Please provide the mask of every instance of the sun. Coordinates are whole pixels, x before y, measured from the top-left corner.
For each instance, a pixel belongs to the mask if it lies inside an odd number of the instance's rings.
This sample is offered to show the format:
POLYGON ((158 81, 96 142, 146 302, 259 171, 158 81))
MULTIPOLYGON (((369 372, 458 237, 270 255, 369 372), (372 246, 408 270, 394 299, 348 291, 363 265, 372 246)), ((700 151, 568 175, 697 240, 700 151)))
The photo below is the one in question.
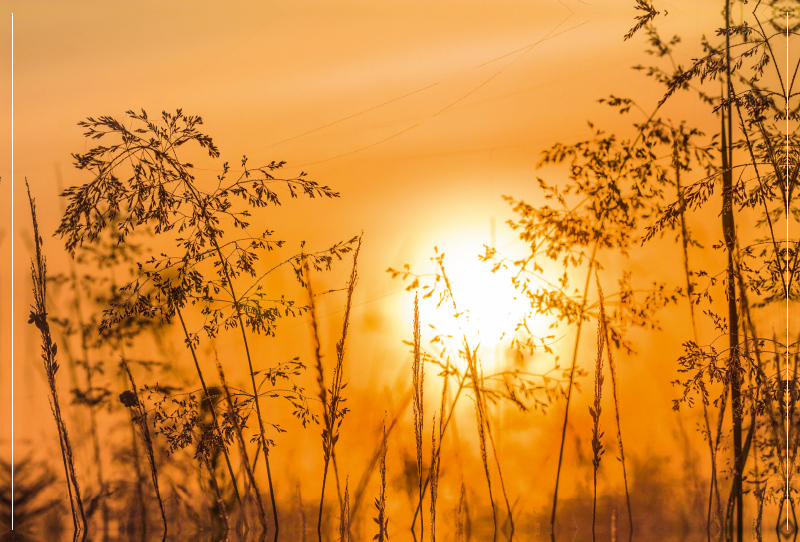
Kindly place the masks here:
MULTIPOLYGON (((489 361, 495 367, 499 362, 500 350, 510 345, 515 334, 517 325, 527 316, 528 325, 532 332, 545 335, 550 322, 542 315, 530 315, 530 306, 512 284, 513 270, 502 269, 492 272, 492 263, 480 261, 479 256, 483 250, 480 237, 467 234, 452 235, 438 246, 439 253, 444 253, 444 265, 458 311, 457 319, 451 303, 446 302, 437 307, 440 297, 436 294, 420 303, 420 320, 430 335, 437 333, 447 337, 453 347, 462 348, 465 338, 471 349, 478 348, 485 367, 489 361)), ((444 290, 444 285, 440 282, 436 289, 444 290)))

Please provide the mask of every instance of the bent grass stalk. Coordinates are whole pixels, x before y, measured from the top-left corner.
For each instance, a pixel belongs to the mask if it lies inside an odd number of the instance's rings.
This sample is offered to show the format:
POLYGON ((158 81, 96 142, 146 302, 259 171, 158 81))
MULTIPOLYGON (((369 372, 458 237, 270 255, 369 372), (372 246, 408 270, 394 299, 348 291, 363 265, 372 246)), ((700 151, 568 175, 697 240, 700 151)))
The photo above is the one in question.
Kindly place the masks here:
MULTIPOLYGON (((491 431, 491 427, 483 397, 482 376, 482 367, 480 378, 478 372, 477 346, 471 351, 466 335, 462 335, 465 355, 468 366, 459 389, 459 393, 468 374, 475 394, 476 418, 478 425, 479 439, 482 459, 486 476, 492 510, 494 529, 494 539, 497 539, 497 523, 496 510, 492 491, 490 471, 488 464, 488 456, 486 448, 486 435, 488 434, 501 484, 501 489, 506 505, 511 532, 509 538, 513 538, 514 531, 513 516, 510 504, 507 495, 499 459, 491 431)), ((443 256, 437 260, 446 287, 451 299, 455 315, 459 315, 452 287, 444 266, 443 256)), ((421 502, 419 508, 421 512, 421 502)))
POLYGON ((493 496, 491 479, 486 442, 486 427, 485 412, 477 373, 475 357, 475 351, 470 349, 465 337, 464 340, 464 346, 468 362, 468 366, 467 370, 470 374, 473 391, 475 395, 475 408, 481 458, 484 468, 484 472, 486 477, 493 520, 494 531, 493 532, 493 540, 497 540, 497 514, 493 496))
MULTIPOLYGON (((351 509, 351 517, 358 518, 358 512, 366 494, 366 490, 371 477, 375 470, 379 465, 383 452, 383 442, 378 442, 367 466, 364 470, 357 486, 351 509)), ((387 438, 390 436, 412 399, 413 393, 413 389, 409 388, 403 395, 397 409, 393 415, 386 430, 387 438)))
MULTIPOLYGON (((100 443, 97 426, 96 404, 86 403, 89 413, 89 431, 91 440, 93 456, 96 469, 96 481, 98 485, 98 494, 100 501, 103 524, 103 541, 108 542, 109 536, 109 509, 105 493, 106 489, 103 471, 103 464, 100 449, 100 443)), ((83 355, 83 365, 88 395, 94 390, 93 381, 93 371, 90 365, 89 350, 87 343, 87 330, 85 325, 80 301, 79 286, 74 259, 70 257, 69 262, 70 277, 74 287, 73 306, 79 328, 81 350, 83 355)))
POLYGON ((88 534, 88 526, 79 486, 75 472, 73 451, 69 438, 67 428, 62 416, 58 395, 56 376, 59 366, 56 358, 57 346, 52 337, 47 317, 46 290, 47 282, 46 259, 42 252, 42 239, 39 234, 35 203, 35 199, 31 196, 30 189, 26 178, 26 185, 32 220, 35 245, 35 258, 32 258, 31 265, 32 288, 34 299, 30 314, 29 323, 33 323, 40 332, 42 347, 42 358, 50 392, 50 406, 57 426, 69 497, 72 511, 74 532, 73 536, 76 540, 82 531, 84 541, 88 534))

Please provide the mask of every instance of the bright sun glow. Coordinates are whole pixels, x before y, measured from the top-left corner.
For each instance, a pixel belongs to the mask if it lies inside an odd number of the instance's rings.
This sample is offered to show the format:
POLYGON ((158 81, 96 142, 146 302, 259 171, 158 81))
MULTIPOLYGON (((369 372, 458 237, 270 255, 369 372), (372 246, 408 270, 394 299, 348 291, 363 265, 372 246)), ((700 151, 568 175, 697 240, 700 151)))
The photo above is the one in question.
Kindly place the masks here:
MULTIPOLYGON (((479 261, 478 255, 482 253, 485 240, 478 236, 466 234, 451 237, 437 247, 445 254, 444 263, 459 312, 463 313, 456 321, 451 303, 444 303, 437 309, 438 293, 420 305, 422 326, 430 333, 429 323, 440 333, 452 336, 455 345, 461 346, 461 337, 465 336, 472 349, 479 345, 482 360, 496 360, 497 350, 509 344, 514 335, 516 327, 530 307, 512 285, 513 269, 500 269, 492 274, 492 263, 479 261)), ((550 322, 545 316, 534 316, 527 319, 532 332, 537 335, 547 335, 550 322)), ((425 267, 430 268, 434 263, 429 261, 425 267)), ((436 289, 442 291, 445 285, 441 284, 436 289)))

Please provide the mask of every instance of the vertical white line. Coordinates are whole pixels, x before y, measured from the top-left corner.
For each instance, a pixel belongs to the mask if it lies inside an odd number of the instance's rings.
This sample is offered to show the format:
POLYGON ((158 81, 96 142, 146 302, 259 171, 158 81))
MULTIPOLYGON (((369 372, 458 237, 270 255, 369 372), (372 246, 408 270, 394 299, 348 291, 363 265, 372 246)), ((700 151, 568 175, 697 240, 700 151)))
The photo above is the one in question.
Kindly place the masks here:
POLYGON ((15 238, 14 229, 14 29, 13 12, 11 15, 11 133, 11 235, 11 352, 11 469, 11 530, 14 530, 14 440, 14 236, 15 238))
POLYGON ((789 13, 787 10, 786 17, 786 80, 785 84, 786 128, 786 155, 785 166, 786 192, 787 196, 786 201, 785 217, 786 221, 786 238, 787 246, 785 259, 786 287, 786 396, 786 512, 787 532, 789 528, 789 425, 789 286, 788 280, 789 274, 789 208, 790 204, 788 196, 790 194, 789 187, 789 70, 789 13))

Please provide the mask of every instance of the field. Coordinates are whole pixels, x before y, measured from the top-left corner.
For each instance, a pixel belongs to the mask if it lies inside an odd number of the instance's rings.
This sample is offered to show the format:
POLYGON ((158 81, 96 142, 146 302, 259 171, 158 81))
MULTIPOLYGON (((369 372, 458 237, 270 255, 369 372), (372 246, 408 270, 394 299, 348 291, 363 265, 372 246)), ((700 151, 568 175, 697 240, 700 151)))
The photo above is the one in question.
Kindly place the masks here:
POLYGON ((798 177, 800 173, 799 4, 787 1, 690 3, 559 1, 542 5, 372 5, 353 1, 337 6, 142 7, 104 6, 14 10, 14 164, 0 170, 6 217, 0 225, 2 384, 0 506, 5 541, 250 541, 747 540, 797 539, 798 398, 798 177))

